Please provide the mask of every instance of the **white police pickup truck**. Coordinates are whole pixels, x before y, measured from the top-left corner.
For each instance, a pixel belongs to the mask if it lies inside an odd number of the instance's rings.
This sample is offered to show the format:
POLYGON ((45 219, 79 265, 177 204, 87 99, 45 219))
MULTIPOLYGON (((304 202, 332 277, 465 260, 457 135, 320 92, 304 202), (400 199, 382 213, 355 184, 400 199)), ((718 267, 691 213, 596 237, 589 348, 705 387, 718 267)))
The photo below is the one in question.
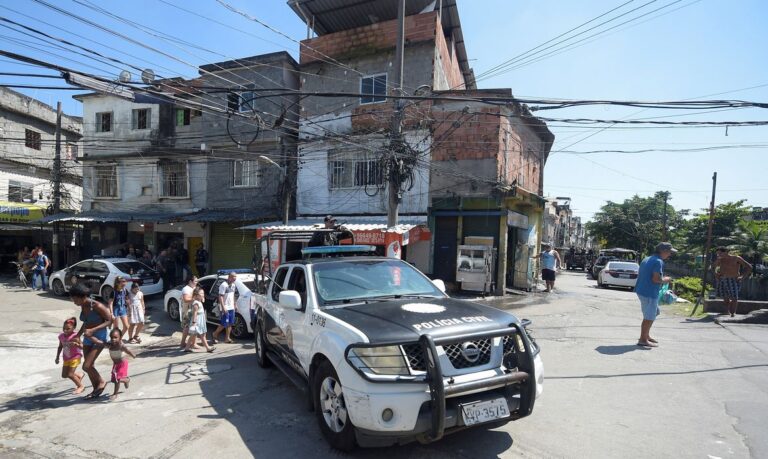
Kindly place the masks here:
POLYGON ((543 369, 538 346, 526 329, 527 324, 510 314, 484 305, 448 298, 441 281, 433 281, 407 263, 397 259, 360 255, 372 246, 347 246, 304 248, 303 260, 285 263, 276 270, 263 295, 258 294, 253 319, 256 354, 260 367, 275 365, 306 393, 308 406, 315 411, 323 435, 333 447, 346 451, 358 446, 383 446, 414 441, 429 442, 439 440, 443 435, 480 424, 498 425, 530 415, 542 390, 543 369))

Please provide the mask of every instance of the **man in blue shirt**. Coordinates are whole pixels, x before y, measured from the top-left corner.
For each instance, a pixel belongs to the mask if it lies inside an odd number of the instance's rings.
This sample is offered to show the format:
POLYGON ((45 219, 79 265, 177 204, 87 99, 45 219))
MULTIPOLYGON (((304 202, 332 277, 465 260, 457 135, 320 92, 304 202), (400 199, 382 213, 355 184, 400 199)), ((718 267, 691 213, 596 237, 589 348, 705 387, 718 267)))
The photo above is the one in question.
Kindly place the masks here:
POLYGON ((650 336, 650 330, 656 317, 660 313, 659 306, 659 294, 662 284, 669 283, 672 279, 663 275, 664 261, 677 251, 668 241, 657 244, 654 254, 644 259, 640 264, 635 291, 640 301, 643 318, 638 346, 649 347, 658 347, 658 342, 650 336))
POLYGON ((32 290, 41 290, 46 291, 48 287, 47 271, 50 265, 50 262, 48 258, 44 253, 42 246, 41 245, 35 258, 34 263, 32 285, 32 290))
POLYGON ((551 292, 554 287, 556 276, 556 271, 557 267, 563 265, 559 255, 559 254, 556 250, 552 249, 550 244, 546 243, 542 243, 542 251, 539 255, 541 262, 541 268, 542 280, 544 280, 546 285, 546 292, 551 292))

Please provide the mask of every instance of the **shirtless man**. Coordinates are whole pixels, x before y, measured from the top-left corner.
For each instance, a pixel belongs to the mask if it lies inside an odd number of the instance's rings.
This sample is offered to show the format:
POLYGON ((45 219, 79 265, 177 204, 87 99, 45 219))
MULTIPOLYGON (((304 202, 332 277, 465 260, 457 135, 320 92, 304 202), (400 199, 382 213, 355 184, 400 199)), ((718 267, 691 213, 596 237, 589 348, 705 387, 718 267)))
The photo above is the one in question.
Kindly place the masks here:
POLYGON ((716 251, 717 257, 713 265, 717 282, 717 295, 722 298, 731 317, 734 317, 737 309, 739 291, 741 281, 749 276, 752 270, 752 266, 739 256, 735 256, 730 254, 727 248, 723 247, 718 247, 716 251))

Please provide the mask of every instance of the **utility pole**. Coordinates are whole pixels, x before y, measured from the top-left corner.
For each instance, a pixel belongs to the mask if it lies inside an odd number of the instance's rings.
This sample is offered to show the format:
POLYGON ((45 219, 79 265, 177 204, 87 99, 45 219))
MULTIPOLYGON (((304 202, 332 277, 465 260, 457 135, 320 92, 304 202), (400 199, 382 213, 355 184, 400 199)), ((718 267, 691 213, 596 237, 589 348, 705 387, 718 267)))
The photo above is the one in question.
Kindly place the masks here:
MULTIPOLYGON (((388 208, 388 217, 387 222, 389 228, 398 225, 398 209, 401 199, 401 195, 403 160, 400 156, 403 151, 402 126, 402 99, 393 100, 394 106, 391 128, 390 157, 388 172, 389 185, 388 208)), ((398 0, 398 26, 394 75, 395 79, 395 86, 392 91, 396 95, 402 94, 403 78, 404 48, 405 30, 404 20, 405 14, 405 0, 398 0)))
POLYGON ((702 277, 702 290, 692 311, 691 316, 695 314, 699 305, 703 302, 706 289, 706 281, 710 263, 710 254, 715 208, 715 201, 717 177, 717 172, 714 172, 712 179, 712 192, 709 213, 709 219, 708 223, 707 236, 704 253, 704 267, 702 277))
POLYGON ((668 215, 667 211, 668 207, 668 201, 670 193, 669 191, 663 191, 664 198, 663 217, 663 223, 662 234, 663 232, 662 241, 669 241, 668 234, 668 215))
MULTIPOLYGON (((57 109, 55 135, 55 150, 52 170, 53 186, 53 214, 59 214, 61 206, 61 181, 62 177, 61 168, 61 129, 62 105, 60 101, 57 104, 57 109)), ((52 238, 52 246, 51 250, 52 262, 52 267, 57 269, 60 265, 59 254, 59 222, 54 222, 52 238)))

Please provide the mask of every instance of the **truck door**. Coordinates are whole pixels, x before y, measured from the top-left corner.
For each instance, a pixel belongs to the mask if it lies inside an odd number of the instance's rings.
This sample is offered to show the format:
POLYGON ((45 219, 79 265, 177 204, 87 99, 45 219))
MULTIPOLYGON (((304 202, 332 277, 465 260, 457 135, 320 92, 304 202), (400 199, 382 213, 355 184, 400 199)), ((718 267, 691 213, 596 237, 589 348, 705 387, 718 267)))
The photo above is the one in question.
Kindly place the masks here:
POLYGON ((298 292, 302 300, 302 309, 298 310, 282 309, 286 322, 286 344, 288 353, 296 358, 298 363, 304 368, 308 368, 308 357, 310 342, 310 336, 308 336, 308 316, 306 312, 307 308, 307 284, 305 271, 301 266, 296 266, 291 270, 286 289, 298 292))
POLYGON ((280 325, 282 318, 282 310, 279 306, 279 293, 282 291, 286 281, 289 268, 288 266, 284 266, 277 269, 267 291, 266 312, 264 319, 265 333, 265 339, 269 344, 279 348, 285 340, 285 336, 280 325))

